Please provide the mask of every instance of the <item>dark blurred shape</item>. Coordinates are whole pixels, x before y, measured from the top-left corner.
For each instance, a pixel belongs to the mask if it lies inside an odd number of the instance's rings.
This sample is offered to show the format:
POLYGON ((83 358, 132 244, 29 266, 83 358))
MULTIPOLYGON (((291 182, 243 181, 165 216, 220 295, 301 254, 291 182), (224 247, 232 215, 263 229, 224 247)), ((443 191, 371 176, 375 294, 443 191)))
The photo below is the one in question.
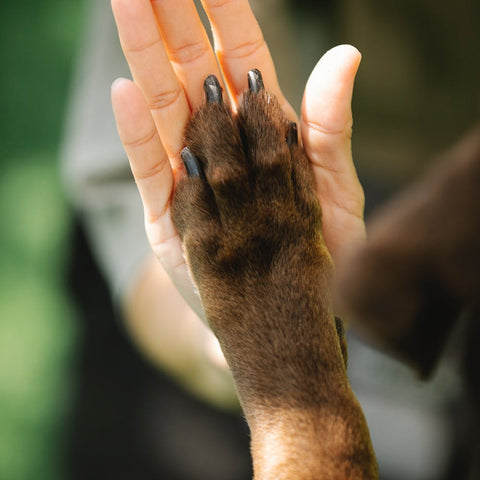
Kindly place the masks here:
POLYGON ((309 9, 326 11, 330 11, 334 9, 339 4, 338 0, 288 0, 287 2, 291 8, 298 9, 309 9))
POLYGON ((69 452, 67 460, 67 478, 74 480, 104 480, 110 478, 143 480, 158 479, 181 480, 246 480, 252 477, 249 449, 249 437, 247 424, 239 415, 223 413, 191 397, 167 377, 143 360, 128 340, 120 320, 115 318, 108 289, 93 259, 83 229, 77 225, 74 231, 72 258, 68 279, 78 306, 83 331, 81 335, 78 370, 78 384, 72 412, 69 452))
POLYGON ((418 370, 422 376, 429 376, 436 363, 455 321, 461 312, 471 308, 479 302, 480 286, 480 127, 472 132, 439 162, 421 179, 401 193, 379 210, 370 223, 368 243, 352 255, 339 272, 339 289, 347 307, 362 329, 367 330, 376 339, 418 370))

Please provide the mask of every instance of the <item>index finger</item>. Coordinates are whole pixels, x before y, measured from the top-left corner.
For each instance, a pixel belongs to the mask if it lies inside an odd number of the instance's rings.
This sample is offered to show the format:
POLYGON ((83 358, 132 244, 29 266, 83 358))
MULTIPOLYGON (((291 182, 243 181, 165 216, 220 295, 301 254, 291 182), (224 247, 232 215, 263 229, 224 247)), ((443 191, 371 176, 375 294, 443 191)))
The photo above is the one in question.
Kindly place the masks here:
POLYGON ((173 174, 167 155, 162 144, 146 102, 138 87, 131 81, 124 79, 119 79, 112 84, 111 95, 113 109, 120 138, 128 157, 135 180, 141 196, 147 223, 152 224, 165 214, 168 207, 174 183, 173 174))
POLYGON ((111 0, 112 8, 117 26, 121 45, 135 82, 139 87, 145 97, 163 144, 174 167, 180 165, 179 154, 184 145, 181 133, 190 116, 190 108, 184 91, 173 69, 160 32, 158 26, 150 0, 111 0), (172 130, 171 125, 176 125, 179 127, 172 130))
POLYGON ((261 71, 266 88, 275 95, 287 116, 291 119, 296 121, 297 117, 293 109, 286 100, 281 91, 276 74, 274 64, 261 30, 247 0, 202 0, 202 4, 206 12, 212 27, 216 54, 226 82, 228 89, 236 104, 241 94, 247 87, 247 72, 255 68, 261 71))

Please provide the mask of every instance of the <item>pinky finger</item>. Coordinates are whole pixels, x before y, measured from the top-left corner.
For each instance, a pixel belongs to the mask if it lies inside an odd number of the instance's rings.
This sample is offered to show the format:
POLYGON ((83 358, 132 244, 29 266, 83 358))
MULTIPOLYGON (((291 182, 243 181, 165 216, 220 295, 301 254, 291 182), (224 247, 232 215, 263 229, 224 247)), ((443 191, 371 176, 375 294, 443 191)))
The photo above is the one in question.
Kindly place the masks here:
POLYGON ((113 83, 111 90, 112 105, 120 138, 129 160, 131 169, 142 199, 146 222, 150 224, 155 223, 165 215, 168 209, 173 187, 173 174, 168 157, 162 144, 147 104, 139 89, 131 80, 119 79, 113 83))

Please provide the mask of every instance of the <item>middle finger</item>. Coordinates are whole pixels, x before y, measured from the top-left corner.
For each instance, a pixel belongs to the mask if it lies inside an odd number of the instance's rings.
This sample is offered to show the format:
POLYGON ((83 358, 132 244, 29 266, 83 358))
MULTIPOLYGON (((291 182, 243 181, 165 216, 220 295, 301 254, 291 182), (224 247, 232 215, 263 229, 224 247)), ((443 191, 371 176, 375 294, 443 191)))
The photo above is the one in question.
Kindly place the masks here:
POLYGON ((267 89, 274 94, 288 117, 293 120, 297 120, 296 114, 284 97, 279 86, 273 61, 259 25, 250 7, 248 0, 201 0, 211 24, 214 36, 216 54, 223 72, 229 90, 236 103, 247 86, 247 72, 255 67, 261 71, 267 89))
POLYGON ((203 82, 208 75, 213 74, 221 81, 218 65, 209 40, 194 3, 192 0, 152 0, 152 4, 170 60, 178 78, 183 86, 190 105, 193 110, 199 107, 204 101, 203 82))

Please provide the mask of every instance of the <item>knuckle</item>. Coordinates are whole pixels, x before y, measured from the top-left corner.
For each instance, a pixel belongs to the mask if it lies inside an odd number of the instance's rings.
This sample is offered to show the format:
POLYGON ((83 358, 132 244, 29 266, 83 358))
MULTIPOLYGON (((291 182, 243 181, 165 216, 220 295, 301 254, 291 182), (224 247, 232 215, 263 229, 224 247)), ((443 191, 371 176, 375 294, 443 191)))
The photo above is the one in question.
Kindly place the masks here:
POLYGON ((209 9, 219 9, 223 7, 227 6, 235 2, 237 0, 208 0, 208 5, 209 9))
POLYGON ((158 36, 156 38, 146 41, 137 45, 130 45, 130 46, 126 48, 125 52, 128 56, 129 55, 141 54, 151 49, 156 47, 163 42, 161 40, 158 36))
POLYGON ((137 170, 133 169, 133 173, 136 181, 140 181, 152 179, 156 176, 160 175, 164 172, 168 165, 168 160, 165 158, 155 163, 150 167, 146 169, 141 170, 137 170))
POLYGON ((223 57, 234 59, 242 59, 250 57, 254 55, 260 50, 265 47, 265 41, 262 36, 255 39, 235 46, 231 48, 226 49, 221 52, 223 57))
POLYGON ((207 55, 209 51, 209 47, 205 43, 201 42, 194 42, 196 43, 186 44, 181 46, 177 48, 171 49, 169 52, 170 57, 173 62, 184 64, 192 63, 198 60, 207 55))
POLYGON ((152 96, 149 101, 149 106, 150 110, 159 110, 164 109, 169 107, 179 100, 182 93, 182 89, 178 85, 178 87, 172 90, 165 91, 158 94, 152 96))
POLYGON ((142 147, 146 145, 154 139, 157 133, 155 129, 152 129, 152 130, 145 134, 135 139, 131 140, 124 140, 124 143, 123 141, 125 147, 134 148, 142 147))
POLYGON ((338 136, 340 138, 345 138, 349 140, 352 138, 353 126, 353 119, 351 113, 345 117, 339 117, 326 115, 323 119, 319 120, 301 118, 302 129, 308 130, 309 129, 316 134, 323 136, 332 137, 338 136))
POLYGON ((323 123, 310 120, 303 120, 304 128, 313 130, 313 131, 322 135, 336 136, 339 135, 345 135, 348 129, 345 125, 340 128, 333 128, 323 123))

